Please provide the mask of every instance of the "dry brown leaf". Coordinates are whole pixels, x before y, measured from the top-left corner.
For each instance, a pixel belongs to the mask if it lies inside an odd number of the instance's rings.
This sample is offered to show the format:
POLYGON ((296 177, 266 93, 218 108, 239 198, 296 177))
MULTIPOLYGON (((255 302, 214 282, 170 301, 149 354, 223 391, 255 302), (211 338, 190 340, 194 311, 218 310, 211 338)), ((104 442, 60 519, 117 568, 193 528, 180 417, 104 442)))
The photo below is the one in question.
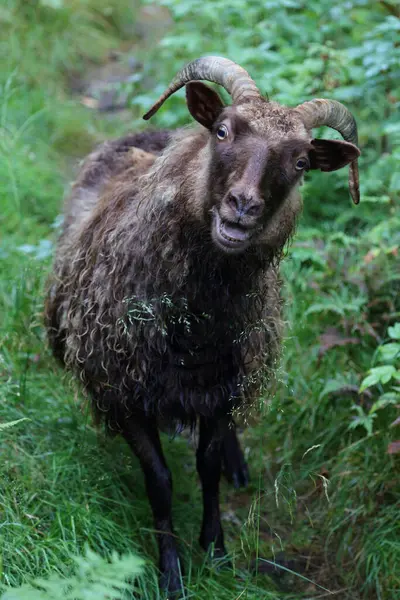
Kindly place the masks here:
POLYGON ((81 99, 81 103, 86 107, 92 109, 98 109, 98 107, 99 103, 97 99, 87 96, 83 96, 81 99))
POLYGON ((319 359, 329 350, 334 347, 350 345, 355 345, 360 343, 360 338, 354 337, 346 337, 341 334, 338 329, 333 327, 327 329, 325 333, 321 334, 319 337, 320 346, 318 352, 318 357, 319 359))
POLYGON ((394 427, 395 426, 400 425, 400 416, 396 418, 395 421, 393 421, 390 425, 390 427, 394 427))
POLYGON ((399 454, 400 452, 400 440, 399 440, 389 443, 387 451, 388 454, 399 454))
POLYGON ((377 257, 378 253, 377 249, 373 249, 369 251, 368 252, 364 257, 364 262, 365 264, 369 264, 371 262, 377 257))

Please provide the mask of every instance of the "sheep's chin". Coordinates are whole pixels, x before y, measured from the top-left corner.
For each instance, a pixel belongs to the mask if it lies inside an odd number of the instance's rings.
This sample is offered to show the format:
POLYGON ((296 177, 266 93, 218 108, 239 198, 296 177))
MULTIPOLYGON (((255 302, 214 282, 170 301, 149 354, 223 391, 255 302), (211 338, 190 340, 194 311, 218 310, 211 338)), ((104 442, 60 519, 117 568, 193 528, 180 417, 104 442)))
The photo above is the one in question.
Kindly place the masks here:
POLYGON ((212 231, 212 238, 216 246, 225 253, 232 254, 237 254, 241 253, 249 247, 253 231, 222 220, 217 210, 213 210, 212 231))

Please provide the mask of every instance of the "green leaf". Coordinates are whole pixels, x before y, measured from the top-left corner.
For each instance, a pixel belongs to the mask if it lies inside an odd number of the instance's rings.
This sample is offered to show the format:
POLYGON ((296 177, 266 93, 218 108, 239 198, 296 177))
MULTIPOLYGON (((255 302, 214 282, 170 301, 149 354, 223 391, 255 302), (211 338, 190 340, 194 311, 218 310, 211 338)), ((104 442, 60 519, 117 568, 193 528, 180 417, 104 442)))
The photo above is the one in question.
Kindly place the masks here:
POLYGON ((400 357, 400 343, 388 343, 379 347, 380 361, 383 362, 390 362, 400 357))
POLYGON ((400 399, 400 395, 396 394, 392 392, 384 393, 376 402, 374 402, 369 411, 369 415, 371 415, 377 411, 390 405, 395 405, 399 403, 400 399))
POLYGON ((369 387, 370 387, 379 383, 385 384, 389 382, 396 374, 396 370, 394 366, 390 365, 385 365, 380 367, 376 367, 369 370, 369 374, 362 382, 360 388, 360 393, 369 387))
POLYGON ((310 262, 322 267, 326 267, 326 260, 321 254, 315 247, 306 247, 294 246, 291 252, 291 257, 298 262, 303 263, 310 262))
POLYGON ((388 327, 388 335, 393 339, 400 340, 400 324, 399 322, 394 325, 395 326, 388 327))
POLYGON ((316 313, 332 312, 342 316, 345 314, 343 308, 332 302, 327 302, 323 303, 317 303, 313 304, 309 307, 305 313, 305 316, 316 313))
POLYGON ((392 193, 400 191, 400 173, 398 172, 397 172, 392 175, 389 186, 392 193))
POLYGON ((64 0, 40 0, 40 4, 43 6, 51 8, 55 10, 63 9, 64 5, 64 0))
POLYGON ((332 393, 344 388, 348 388, 349 385, 354 385, 354 380, 352 383, 343 377, 339 377, 337 378, 328 380, 325 385, 319 396, 320 400, 332 393))
POLYGON ((349 430, 354 429, 358 427, 363 427, 366 431, 368 436, 372 435, 373 427, 373 421, 377 415, 375 414, 365 414, 365 413, 361 406, 357 405, 353 405, 352 410, 355 410, 358 414, 358 416, 354 417, 348 427, 349 430))
POLYGON ((24 421, 30 420, 27 418, 22 418, 17 420, 5 423, 0 423, 0 431, 2 431, 15 426, 24 421))
POLYGON ((365 194, 364 196, 363 194, 363 202, 365 203, 378 204, 389 204, 391 199, 389 198, 391 197, 385 194, 377 195, 369 195, 365 194))

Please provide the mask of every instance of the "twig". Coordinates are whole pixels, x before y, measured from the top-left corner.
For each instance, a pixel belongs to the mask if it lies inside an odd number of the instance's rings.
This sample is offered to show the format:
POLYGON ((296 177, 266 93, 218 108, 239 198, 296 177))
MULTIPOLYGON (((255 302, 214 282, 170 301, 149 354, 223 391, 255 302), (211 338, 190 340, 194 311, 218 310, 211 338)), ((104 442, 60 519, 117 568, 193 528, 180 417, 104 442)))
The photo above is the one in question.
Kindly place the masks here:
POLYGON ((400 9, 396 9, 396 6, 391 4, 388 2, 384 0, 381 0, 380 3, 390 14, 396 17, 400 17, 400 9))
POLYGON ((308 600, 318 600, 322 598, 326 598, 327 596, 331 596, 336 595, 348 590, 348 588, 343 588, 338 590, 322 594, 318 596, 316 596, 308 600))

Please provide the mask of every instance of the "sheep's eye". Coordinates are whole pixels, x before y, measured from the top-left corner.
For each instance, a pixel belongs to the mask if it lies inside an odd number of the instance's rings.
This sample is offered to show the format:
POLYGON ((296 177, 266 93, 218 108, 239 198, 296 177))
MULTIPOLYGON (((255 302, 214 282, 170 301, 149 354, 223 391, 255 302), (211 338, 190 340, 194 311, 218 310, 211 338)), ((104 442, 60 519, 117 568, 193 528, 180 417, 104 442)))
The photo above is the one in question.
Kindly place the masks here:
POLYGON ((306 158, 302 157, 297 160, 295 168, 297 169, 295 170, 303 170, 307 168, 308 166, 308 162, 306 158))
POLYGON ((220 139, 221 141, 227 138, 228 134, 228 130, 226 126, 224 125, 220 125, 217 130, 216 135, 219 141, 220 139))

